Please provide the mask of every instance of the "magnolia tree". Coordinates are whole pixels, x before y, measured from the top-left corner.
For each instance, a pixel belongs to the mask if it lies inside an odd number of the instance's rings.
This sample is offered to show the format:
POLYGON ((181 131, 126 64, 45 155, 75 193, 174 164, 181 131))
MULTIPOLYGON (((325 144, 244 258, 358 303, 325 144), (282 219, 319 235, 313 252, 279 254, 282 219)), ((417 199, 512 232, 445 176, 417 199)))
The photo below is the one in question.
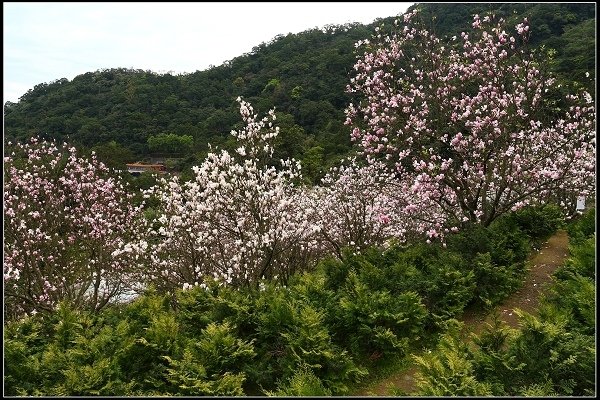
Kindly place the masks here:
POLYGON ((355 157, 338 167, 333 167, 322 180, 320 186, 315 187, 311 192, 315 206, 316 220, 320 222, 321 227, 319 235, 328 253, 334 253, 342 257, 341 248, 348 247, 360 250, 372 245, 383 246, 391 239, 402 241, 419 234, 426 234, 429 239, 441 236, 444 232, 443 224, 444 218, 439 207, 425 199, 419 198, 421 192, 413 192, 405 182, 400 181, 380 163, 376 162, 366 165, 359 165, 355 157))
POLYGON ((292 185, 300 176, 300 164, 293 160, 281 160, 280 169, 274 166, 272 141, 278 134, 278 129, 272 125, 275 118, 273 110, 260 121, 250 105, 238 98, 242 118, 246 128, 231 132, 239 144, 234 154, 224 150, 209 154, 201 165, 193 168, 195 179, 181 184, 176 176, 169 180, 163 179, 145 195, 157 197, 160 204, 155 218, 151 218, 146 235, 149 241, 142 240, 128 246, 129 251, 138 252, 148 245, 147 257, 151 266, 143 279, 165 290, 203 284, 207 278, 237 287, 258 284, 261 279, 286 279, 294 271, 307 265, 313 259, 311 239, 319 228, 311 219, 311 204, 301 190, 292 185))
POLYGON ((595 111, 591 96, 586 93, 559 98, 560 84, 548 75, 545 60, 528 49, 529 27, 527 21, 517 25, 513 36, 502 20, 495 24, 492 18, 475 16, 471 31, 443 42, 418 22, 415 11, 404 15, 404 27, 396 26, 388 36, 379 28, 372 42, 366 40, 356 43, 366 51, 355 63, 356 74, 347 89, 360 98, 360 102, 348 106, 346 123, 354 126, 352 135, 369 161, 381 160, 422 199, 426 199, 442 208, 451 223, 474 222, 487 225, 500 215, 528 204, 546 202, 558 193, 565 193, 573 197, 592 193, 595 182, 595 111))
POLYGON ((5 312, 8 317, 52 310, 58 301, 67 300, 75 306, 98 310, 128 289, 127 266, 124 260, 111 254, 131 232, 138 210, 130 205, 130 196, 118 179, 110 176, 108 169, 93 156, 90 160, 77 157, 76 150, 64 144, 59 148, 55 144, 33 138, 29 143, 16 145, 11 155, 4 158, 5 177, 4 186, 4 282, 5 312))

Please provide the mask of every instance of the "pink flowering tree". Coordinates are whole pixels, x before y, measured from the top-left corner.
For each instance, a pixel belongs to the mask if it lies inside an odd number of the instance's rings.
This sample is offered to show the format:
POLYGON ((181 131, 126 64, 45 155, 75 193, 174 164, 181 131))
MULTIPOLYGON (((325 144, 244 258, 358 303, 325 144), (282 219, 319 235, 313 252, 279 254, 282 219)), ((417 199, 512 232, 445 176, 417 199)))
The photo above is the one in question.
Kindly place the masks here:
POLYGON ((500 215, 528 204, 549 202, 561 192, 563 205, 567 206, 564 199, 593 193, 595 182, 595 110, 591 96, 585 92, 560 98, 560 85, 547 71, 547 59, 528 49, 529 27, 527 21, 517 25, 513 34, 501 19, 497 24, 492 18, 475 16, 471 32, 442 41, 418 21, 415 11, 404 15, 404 27, 397 22, 389 35, 379 27, 373 40, 358 41, 357 46, 366 50, 354 66, 356 73, 348 87, 349 92, 357 94, 358 102, 348 106, 346 123, 354 126, 352 136, 368 160, 381 160, 401 179, 424 198, 439 205, 447 216, 450 225, 468 221, 487 225, 500 215))
POLYGON ((259 120, 250 104, 238 98, 242 118, 245 124, 243 129, 231 132, 237 141, 237 150, 231 153, 225 150, 210 153, 201 165, 193 168, 195 179, 181 184, 177 177, 160 180, 158 185, 148 191, 146 197, 154 196, 160 205, 156 211, 156 217, 150 220, 146 235, 149 239, 148 259, 150 267, 145 275, 144 280, 166 290, 204 284, 207 279, 214 279, 224 284, 238 287, 258 284, 261 279, 280 279, 285 281, 290 274, 308 264, 312 259, 310 240, 319 227, 311 222, 308 211, 310 204, 299 188, 293 184, 300 179, 300 164, 294 160, 280 160, 280 167, 275 167, 272 144, 279 131, 273 124, 276 118, 273 110, 259 120))
POLYGON ((360 165, 355 157, 337 167, 332 168, 322 180, 311 192, 315 203, 314 210, 321 227, 318 235, 325 248, 324 252, 337 254, 341 259, 342 255, 341 249, 345 247, 361 250, 369 246, 385 246, 391 240, 402 242, 416 236, 426 235, 429 239, 442 237, 444 232, 443 224, 444 216, 441 209, 427 199, 420 198, 421 192, 411 190, 410 185, 400 181, 379 162, 373 162, 367 165, 360 165))
POLYGON ((65 144, 61 146, 34 138, 28 143, 15 145, 13 153, 4 158, 4 294, 6 315, 10 317, 44 311, 51 311, 58 301, 65 300, 77 307, 99 310, 128 289, 127 274, 127 263, 112 254, 128 236, 138 211, 130 205, 130 197, 120 180, 110 175, 106 167, 93 156, 88 160, 77 156, 76 149, 65 144))

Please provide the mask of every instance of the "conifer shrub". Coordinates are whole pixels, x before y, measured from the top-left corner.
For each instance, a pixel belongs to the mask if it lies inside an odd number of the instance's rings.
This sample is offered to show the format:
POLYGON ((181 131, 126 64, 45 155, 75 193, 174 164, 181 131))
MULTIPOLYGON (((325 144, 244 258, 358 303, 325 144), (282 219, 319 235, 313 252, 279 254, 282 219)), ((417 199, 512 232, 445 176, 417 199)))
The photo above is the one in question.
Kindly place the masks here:
POLYGON ((24 396, 39 395, 65 396, 120 395, 129 394, 135 383, 125 379, 118 357, 114 357, 123 345, 122 326, 98 325, 94 317, 85 312, 73 310, 65 303, 60 303, 56 313, 49 316, 36 315, 17 322, 8 324, 6 333, 11 335, 5 339, 5 389, 7 394, 24 396))
POLYGON ((590 208, 574 218, 567 224, 567 230, 571 243, 575 244, 585 240, 596 232, 596 217, 595 208, 590 208))
POLYGON ((255 332, 256 326, 254 319, 254 296, 252 290, 238 290, 225 286, 219 286, 216 282, 208 280, 205 286, 195 286, 188 290, 180 290, 176 292, 174 309, 177 313, 182 326, 190 337, 197 335, 211 323, 229 323, 239 337, 246 337, 251 335, 255 332))
POLYGON ((496 305, 522 285, 527 268, 525 261, 531 249, 531 237, 519 227, 518 219, 511 214, 497 219, 488 227, 473 225, 456 234, 449 236, 447 242, 447 249, 460 255, 468 266, 467 270, 472 271, 474 275, 475 287, 472 302, 477 307, 496 305))
POLYGON ((552 204, 545 204, 537 206, 527 206, 509 215, 509 218, 515 221, 520 230, 530 237, 538 247, 540 243, 546 240, 560 228, 564 225, 564 213, 559 206, 552 204))
POLYGON ((308 366, 302 365, 297 370, 292 377, 286 381, 279 383, 277 391, 267 391, 267 395, 278 397, 303 396, 331 396, 332 394, 331 390, 327 389, 320 380, 308 366))
POLYGON ((168 356, 163 357, 170 363, 166 371, 168 381, 176 387, 175 393, 196 396, 200 395, 215 396, 223 395, 228 396, 239 396, 244 395, 243 384, 246 377, 244 370, 247 365, 252 362, 256 354, 252 341, 245 341, 234 336, 233 330, 227 322, 220 324, 212 322, 203 330, 198 338, 190 338, 187 342, 181 359, 174 359, 168 356))
POLYGON ((566 279, 570 276, 579 275, 593 279, 595 278, 596 267, 595 248, 595 234, 587 239, 574 242, 569 248, 571 256, 567 259, 564 265, 555 272, 555 276, 562 279, 566 279))
POLYGON ((40 363, 40 354, 46 344, 45 334, 43 336, 43 322, 38 314, 18 320, 6 322, 4 326, 4 393, 9 396, 21 396, 32 395, 36 393, 44 393, 40 386, 41 378, 39 375, 40 363))
POLYGON ((594 249, 594 241, 591 237, 587 242, 571 247, 571 257, 554 276, 554 281, 542 298, 538 317, 516 309, 521 325, 519 330, 509 329, 497 319, 482 334, 474 338, 477 348, 472 350, 464 346, 454 331, 448 332, 433 355, 417 359, 422 368, 418 394, 423 395, 474 395, 466 389, 465 381, 475 390, 479 390, 478 395, 490 394, 496 396, 589 396, 595 394, 595 280, 579 274, 579 270, 588 271, 580 258, 587 259, 594 249), (581 247, 588 248, 584 252, 581 247))
POLYGON ((266 391, 276 387, 278 383, 291 379, 301 365, 309 367, 328 389, 341 394, 347 391, 346 383, 356 379, 365 374, 364 370, 358 367, 354 362, 348 351, 333 342, 331 334, 324 321, 324 311, 307 304, 303 299, 293 297, 293 288, 279 287, 273 284, 267 284, 256 301, 257 332, 255 336, 256 340, 257 361, 249 376, 266 391))
POLYGON ((427 311, 418 294, 413 291, 394 293, 384 289, 374 290, 361 281, 357 273, 353 271, 349 275, 345 285, 341 290, 334 308, 336 313, 333 330, 337 338, 354 353, 364 357, 377 358, 406 353, 409 346, 422 337, 427 315, 427 311))
MULTIPOLYGON (((255 288, 233 288, 207 280, 204 284, 160 295, 151 289, 128 304, 112 305, 96 314, 76 310, 64 303, 53 314, 32 316, 5 324, 5 391, 12 395, 102 396, 223 395, 230 396, 264 394, 287 395, 338 395, 348 393, 348 384, 366 375, 366 366, 406 355, 413 347, 435 343, 470 302, 497 303, 521 284, 523 251, 528 245, 527 236, 514 218, 500 218, 487 228, 473 228, 448 237, 447 248, 434 244, 391 245, 386 249, 371 247, 359 253, 345 250, 342 259, 324 258, 314 271, 293 275, 286 286, 265 280, 255 288)), ((479 338, 480 351, 470 353, 443 338, 441 357, 421 360, 434 363, 425 372, 421 391, 428 394, 519 395, 525 393, 587 394, 592 390, 595 313, 595 237, 571 245, 571 257, 555 276, 555 284, 546 297, 537 322, 530 322, 521 336, 508 335, 500 328, 479 338), (531 366, 539 360, 540 372, 531 366)))
POLYGON ((595 235, 577 245, 570 246, 571 255, 562 267, 553 274, 554 283, 544 295, 544 302, 540 310, 540 316, 546 320, 565 320, 568 329, 594 336, 596 317, 596 295, 595 272, 595 235))
POLYGON ((417 394, 421 396, 488 396, 492 395, 491 385, 485 382, 478 381, 475 376, 475 370, 473 356, 467 345, 458 335, 456 331, 450 331, 442 336, 438 347, 434 353, 421 356, 413 356, 419 367, 417 375, 417 394))
MULTIPOLYGON (((360 253, 345 252, 343 261, 330 259, 320 264, 325 276, 325 287, 348 290, 356 286, 357 282, 371 292, 385 291, 395 297, 411 291, 419 296, 428 313, 426 323, 428 331, 435 328, 432 321, 440 321, 459 314, 472 299, 475 288, 474 273, 467 268, 463 259, 457 254, 446 251, 439 246, 424 243, 407 246, 394 245, 385 250, 372 247, 360 253)), ((341 310, 338 306, 332 310, 341 310)))
POLYGON ((150 289, 146 294, 142 295, 122 309, 119 314, 124 326, 122 327, 124 336, 117 356, 126 380, 136 382, 133 390, 142 392, 149 391, 160 393, 167 393, 173 387, 166 378, 166 370, 169 365, 165 357, 177 358, 181 356, 184 344, 184 336, 176 315, 171 312, 171 299, 166 295, 159 295, 150 289))
POLYGON ((518 219, 511 214, 499 218, 495 220, 487 227, 479 225, 468 225, 458 233, 449 236, 447 240, 447 248, 458 253, 467 260, 471 261, 479 254, 490 253, 492 262, 496 265, 509 265, 526 260, 531 248, 530 243, 530 238, 526 232, 521 229, 518 223, 518 219))
POLYGON ((476 286, 475 275, 469 270, 466 262, 459 254, 446 250, 438 246, 420 243, 406 248, 403 252, 398 253, 391 268, 385 270, 384 280, 398 285, 405 285, 404 290, 414 290, 421 296, 432 318, 445 320, 460 314, 473 297, 476 286))
POLYGON ((488 231, 491 237, 491 247, 490 252, 493 262, 497 265, 510 265, 522 263, 526 260, 531 250, 531 243, 530 238, 519 226, 516 221, 509 216, 505 216, 497 219, 490 225, 488 231))
POLYGON ((508 354, 515 357, 515 363, 522 366, 518 374, 513 374, 510 381, 504 386, 524 389, 533 384, 551 380, 555 391, 562 395, 589 395, 595 386, 595 344, 594 337, 569 330, 565 321, 545 321, 523 312, 519 315, 525 320, 521 327, 521 331, 509 348, 508 354))
POLYGON ((289 282, 289 287, 291 288, 290 295, 296 299, 317 309, 322 309, 325 313, 325 320, 328 321, 329 312, 334 305, 335 298, 338 288, 331 288, 327 286, 328 280, 322 268, 311 272, 305 272, 294 275, 289 282))
POLYGON ((507 396, 505 386, 511 379, 514 374, 519 372, 522 366, 515 362, 515 355, 509 355, 506 351, 508 344, 517 333, 517 330, 511 328, 504 322, 500 320, 499 313, 496 311, 493 315, 493 319, 491 323, 487 323, 483 331, 480 335, 473 336, 473 340, 479 348, 478 351, 473 351, 474 375, 478 381, 484 381, 489 384, 494 396, 507 396))
POLYGON ((502 265, 495 265, 492 261, 492 257, 490 253, 483 253, 476 256, 473 260, 471 265, 475 278, 476 285, 474 293, 474 302, 477 306, 492 305, 498 304, 522 285, 524 277, 523 263, 516 263, 508 266, 502 265))

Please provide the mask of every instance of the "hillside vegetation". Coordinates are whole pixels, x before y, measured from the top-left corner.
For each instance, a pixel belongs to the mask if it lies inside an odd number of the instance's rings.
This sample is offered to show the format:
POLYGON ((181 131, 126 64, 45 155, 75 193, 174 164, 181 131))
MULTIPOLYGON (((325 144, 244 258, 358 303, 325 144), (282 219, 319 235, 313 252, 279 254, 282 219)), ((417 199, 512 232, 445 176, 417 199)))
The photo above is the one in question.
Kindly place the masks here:
MULTIPOLYGON (((117 67, 84 73, 70 81, 65 78, 37 85, 22 96, 18 103, 7 102, 4 106, 4 141, 24 140, 36 135, 46 139, 66 140, 80 148, 94 149, 102 161, 114 167, 153 156, 176 157, 175 169, 187 170, 205 156, 209 143, 226 147, 233 144, 228 132, 238 123, 236 98, 240 95, 262 112, 276 106, 281 133, 277 151, 281 157, 293 157, 302 161, 305 175, 314 182, 326 169, 351 150, 350 128, 344 125, 344 109, 352 99, 345 91, 356 59, 354 43, 370 36, 380 23, 392 24, 393 16, 365 25, 356 23, 308 30, 298 34, 277 35, 268 43, 260 43, 250 52, 207 70, 180 75, 163 74, 117 67), (182 136, 185 140, 168 143, 159 152, 155 138, 182 136), (187 137, 193 137, 193 145, 188 146, 187 137)), ((491 12, 506 18, 512 26, 527 15, 532 25, 531 45, 556 49, 553 70, 565 81, 577 81, 593 94, 595 85, 584 73, 595 74, 595 6, 591 4, 564 4, 421 4, 423 15, 432 21, 432 27, 440 37, 458 35, 473 15, 491 12)))

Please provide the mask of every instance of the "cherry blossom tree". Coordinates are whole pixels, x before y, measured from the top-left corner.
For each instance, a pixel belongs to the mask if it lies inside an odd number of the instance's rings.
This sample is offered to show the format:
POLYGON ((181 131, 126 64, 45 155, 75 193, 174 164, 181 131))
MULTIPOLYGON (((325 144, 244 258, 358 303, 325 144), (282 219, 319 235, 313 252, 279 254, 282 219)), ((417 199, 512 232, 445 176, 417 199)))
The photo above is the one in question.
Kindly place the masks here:
POLYGON ((414 191, 440 206, 448 217, 448 225, 471 222, 487 225, 500 215, 533 203, 546 203, 560 192, 571 198, 592 194, 595 183, 595 110, 591 96, 585 92, 560 98, 560 83, 549 75, 547 59, 542 51, 534 52, 528 48, 529 26, 526 20, 515 27, 517 34, 511 35, 503 20, 495 22, 493 17, 474 17, 471 32, 444 41, 437 37, 418 19, 416 10, 404 15, 404 27, 397 20, 389 35, 378 28, 372 40, 359 41, 356 46, 365 50, 354 66, 356 73, 347 89, 358 97, 346 110, 346 123, 353 126, 352 138, 359 144, 362 154, 371 162, 380 160, 414 191))
POLYGON ((91 160, 78 157, 75 147, 69 148, 66 143, 59 147, 55 144, 33 138, 29 143, 13 145, 9 143, 12 153, 4 159, 5 176, 4 187, 4 284, 5 310, 7 317, 52 310, 58 301, 67 300, 77 307, 86 307, 92 310, 99 310, 128 289, 127 264, 124 260, 111 254, 130 234, 138 212, 130 203, 131 196, 118 178, 111 176, 107 168, 92 155, 91 160))
POLYGON ((285 281, 291 273, 308 265, 312 258, 310 239, 319 228, 309 217, 310 204, 299 187, 293 184, 301 178, 300 164, 294 160, 280 160, 280 168, 274 166, 272 142, 278 134, 278 128, 272 125, 276 118, 273 109, 260 121, 250 104, 238 98, 241 116, 246 126, 239 131, 231 131, 238 144, 236 151, 231 153, 225 150, 210 153, 201 165, 193 168, 195 179, 181 184, 177 177, 162 180, 144 195, 155 197, 160 203, 155 218, 151 219, 147 232, 149 246, 148 255, 150 267, 144 279, 165 290, 204 284, 206 279, 214 279, 224 284, 236 286, 257 285, 261 279, 279 279, 285 281))

